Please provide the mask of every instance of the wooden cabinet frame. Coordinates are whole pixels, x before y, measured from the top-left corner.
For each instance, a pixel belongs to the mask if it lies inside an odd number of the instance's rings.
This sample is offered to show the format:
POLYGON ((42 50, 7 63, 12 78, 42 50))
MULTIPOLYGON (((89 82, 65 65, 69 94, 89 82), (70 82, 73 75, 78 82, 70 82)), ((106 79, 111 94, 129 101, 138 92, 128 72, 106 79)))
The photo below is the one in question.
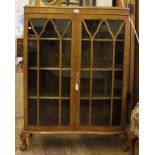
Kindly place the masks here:
MULTIPOLYGON (((33 7, 29 6, 25 7, 24 26, 24 129, 22 132, 21 139, 25 148, 25 138, 23 138, 25 133, 36 134, 40 134, 44 133, 48 134, 53 133, 84 133, 109 134, 118 134, 125 133, 124 127, 125 123, 126 106, 127 84, 128 80, 129 60, 129 38, 130 34, 129 27, 129 22, 128 18, 129 14, 127 9, 119 8, 102 8, 90 7, 92 8, 84 7, 41 7, 37 6, 33 7), (37 101, 37 125, 35 126, 28 125, 28 92, 27 94, 28 86, 27 87, 28 76, 28 21, 31 17, 36 19, 40 18, 49 19, 70 19, 72 23, 72 29, 71 52, 71 71, 70 102, 70 126, 61 126, 60 124, 61 120, 60 114, 61 106, 60 101, 61 103, 61 95, 60 88, 59 91, 59 126, 39 126, 39 104, 37 101), (125 24, 124 52, 123 73, 123 86, 121 116, 121 121, 120 126, 112 126, 112 117, 113 99, 114 77, 114 67, 115 59, 114 61, 115 55, 115 41, 116 39, 113 35, 113 42, 112 40, 113 45, 112 78, 112 90, 110 100, 111 100, 110 119, 110 127, 92 126, 80 126, 80 91, 76 91, 75 87, 77 83, 80 88, 80 80, 81 58, 81 43, 82 21, 86 19, 93 20, 99 19, 100 20, 122 20, 124 25, 125 24)), ((39 35, 35 39, 37 42, 37 64, 36 68, 37 74, 37 93, 36 100, 39 101, 39 67, 39 35)), ((59 78, 61 77, 61 64, 62 44, 60 40, 60 67, 59 78)), ((61 80, 59 79, 59 88, 61 87, 61 80)), ((90 80, 92 80, 92 74, 91 72, 90 80)), ((90 121, 91 115, 89 115, 89 123, 90 121)), ((92 73, 92 68, 90 70, 92 73)), ((91 109, 89 109, 90 114, 91 109)), ((92 45, 90 48, 92 49, 92 45)), ((91 64, 92 66, 92 59, 91 64)), ((90 90, 91 92, 91 85, 90 90)), ((91 101, 91 94, 90 99, 91 101)))
MULTIPOLYGON (((56 131, 63 130, 73 130, 74 126, 74 115, 73 117, 74 112, 72 110, 70 115, 71 120, 71 124, 70 127, 54 127, 56 129, 53 129, 53 127, 44 127, 39 126, 39 105, 37 105, 37 126, 32 126, 28 125, 28 109, 27 105, 28 105, 27 101, 28 97, 27 90, 28 90, 27 85, 28 77, 27 73, 28 67, 27 61, 28 62, 28 51, 27 47, 28 42, 28 38, 27 34, 28 34, 27 28, 28 26, 28 22, 29 18, 33 18, 37 19, 42 18, 47 19, 51 18, 52 19, 70 19, 72 22, 72 26, 75 27, 75 17, 72 15, 60 16, 62 15, 57 14, 51 15, 53 14, 27 14, 29 15, 25 15, 25 22, 24 26, 25 30, 24 43, 25 47, 24 45, 24 113, 25 117, 24 122, 24 126, 25 130, 36 131, 44 131, 48 130, 52 131, 52 130, 56 131)), ((73 88, 74 90, 74 80, 75 79, 71 78, 71 96, 70 94, 71 102, 71 109, 73 109, 74 93, 73 88)), ((74 52, 72 52, 71 58, 71 69, 71 77, 74 77, 74 63, 75 56, 74 52)), ((72 35, 73 33, 71 46, 71 51, 72 51, 75 49, 75 32, 73 28, 72 31, 72 35)), ((37 66, 40 66, 39 65, 39 52, 38 53, 37 60, 37 66)), ((39 100, 39 91, 37 88, 37 100, 39 100)), ((38 51, 39 51, 39 37, 36 40, 38 41, 38 45, 37 50, 38 51)), ((39 85, 39 76, 37 76, 37 85, 39 85)), ((37 67, 38 72, 39 71, 39 68, 37 67)), ((61 101, 61 96, 59 96, 59 97, 61 101)), ((61 83, 60 86, 61 88, 61 83)), ((60 46, 62 46, 61 44, 60 46)), ((36 73, 38 74, 40 73, 36 73)), ((61 58, 61 55, 60 56, 61 58)))
MULTIPOLYGON (((121 124, 123 125, 116 127, 112 127, 107 128, 103 127, 92 127, 88 126, 84 127, 80 127, 80 123, 79 119, 80 117, 77 117, 77 129, 79 130, 86 131, 90 130, 99 131, 114 131, 115 129, 118 130, 118 129, 123 130, 123 126, 125 125, 126 100, 127 88, 127 82, 128 78, 127 78, 129 63, 129 43, 128 45, 129 39, 129 30, 128 32, 129 26, 129 22, 127 18, 125 17, 120 17, 113 15, 109 16, 105 15, 91 15, 91 17, 88 15, 78 15, 78 19, 77 17, 78 23, 76 24, 80 27, 78 27, 77 38, 78 42, 80 39, 79 45, 77 51, 78 49, 78 61, 79 59, 78 65, 78 69, 79 77, 78 81, 80 82, 80 69, 81 63, 80 65, 81 59, 81 30, 81 24, 84 19, 92 19, 90 20, 97 19, 102 19, 102 20, 106 19, 124 20, 125 24, 125 41, 126 39, 125 43, 124 48, 125 46, 124 52, 125 50, 124 57, 124 62, 123 69, 125 73, 123 77, 123 86, 122 105, 122 111, 121 124)), ((80 115, 80 104, 79 106, 80 100, 80 89, 78 92, 78 116, 80 115)), ((110 118, 110 126, 112 126, 112 117, 111 115, 110 118)), ((112 105, 111 107, 111 114, 112 116, 112 105)), ((114 53, 114 49, 115 50, 113 46, 113 51, 114 53)), ((113 56, 113 61, 114 59, 114 54, 113 56)), ((91 78, 92 80, 92 77, 91 78)))

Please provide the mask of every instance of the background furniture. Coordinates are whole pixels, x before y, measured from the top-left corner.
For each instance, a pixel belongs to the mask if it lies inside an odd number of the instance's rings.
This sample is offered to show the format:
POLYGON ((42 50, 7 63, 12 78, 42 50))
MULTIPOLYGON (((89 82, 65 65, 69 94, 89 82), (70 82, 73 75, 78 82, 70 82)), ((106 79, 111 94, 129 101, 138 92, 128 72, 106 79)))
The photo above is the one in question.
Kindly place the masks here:
POLYGON ((135 143, 138 138, 139 140, 139 105, 138 103, 132 111, 131 116, 130 131, 128 137, 129 144, 131 153, 131 155, 135 155, 135 143))

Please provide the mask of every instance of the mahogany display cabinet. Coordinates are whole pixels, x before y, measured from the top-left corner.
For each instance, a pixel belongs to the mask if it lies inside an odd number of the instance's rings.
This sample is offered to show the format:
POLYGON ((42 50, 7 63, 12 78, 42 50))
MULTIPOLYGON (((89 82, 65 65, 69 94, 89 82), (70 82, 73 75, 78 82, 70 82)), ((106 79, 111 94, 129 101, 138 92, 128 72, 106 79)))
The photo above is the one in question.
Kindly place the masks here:
POLYGON ((24 128, 20 136, 22 143, 21 150, 26 150, 26 134, 40 134, 67 133, 92 134, 115 135, 121 135, 125 134, 125 120, 126 104, 127 86, 129 66, 129 40, 130 36, 129 32, 129 21, 128 19, 129 13, 128 9, 116 7, 90 7, 34 6, 26 6, 24 9, 24 128))

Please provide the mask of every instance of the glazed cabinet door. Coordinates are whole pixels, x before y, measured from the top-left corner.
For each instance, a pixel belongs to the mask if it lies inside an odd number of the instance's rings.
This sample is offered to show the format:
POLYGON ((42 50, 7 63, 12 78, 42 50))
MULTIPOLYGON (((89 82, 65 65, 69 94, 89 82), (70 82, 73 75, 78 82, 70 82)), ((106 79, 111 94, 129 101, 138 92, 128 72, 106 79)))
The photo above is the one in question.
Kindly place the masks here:
POLYGON ((126 16, 102 15, 96 15, 92 16, 86 15, 81 15, 78 19, 79 27, 78 36, 78 40, 80 40, 78 51, 79 62, 78 66, 79 82, 79 90, 78 94, 79 98, 78 103, 78 126, 79 130, 87 130, 104 131, 121 130, 125 122, 126 95, 127 79, 129 53, 128 38, 129 28, 129 24, 126 16))
POLYGON ((25 77, 24 75, 25 85, 25 122, 25 129, 32 130, 60 130, 58 129, 68 130, 72 129, 73 125, 73 114, 71 110, 73 107, 73 95, 72 86, 74 81, 71 79, 73 72, 74 42, 74 33, 73 28, 75 24, 74 21, 74 17, 70 15, 44 14, 25 14, 25 34, 24 39, 25 43, 24 56, 25 77))

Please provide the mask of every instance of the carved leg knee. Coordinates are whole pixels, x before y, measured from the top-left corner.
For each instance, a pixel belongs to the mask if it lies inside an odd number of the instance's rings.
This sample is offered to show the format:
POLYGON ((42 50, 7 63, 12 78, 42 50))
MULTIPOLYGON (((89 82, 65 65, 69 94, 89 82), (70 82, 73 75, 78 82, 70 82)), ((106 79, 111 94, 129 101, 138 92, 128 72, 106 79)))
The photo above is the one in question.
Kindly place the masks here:
POLYGON ((26 138, 25 134, 22 132, 20 135, 20 139, 22 143, 20 147, 21 152, 22 151, 25 151, 27 149, 26 138))
POLYGON ((135 154, 135 142, 137 139, 137 137, 130 132, 128 135, 128 139, 130 150, 130 154, 133 155, 135 154))
POLYGON ((122 151, 124 151, 125 152, 129 150, 129 147, 127 143, 128 137, 126 133, 122 134, 121 135, 120 133, 119 138, 121 142, 121 147, 122 151))

